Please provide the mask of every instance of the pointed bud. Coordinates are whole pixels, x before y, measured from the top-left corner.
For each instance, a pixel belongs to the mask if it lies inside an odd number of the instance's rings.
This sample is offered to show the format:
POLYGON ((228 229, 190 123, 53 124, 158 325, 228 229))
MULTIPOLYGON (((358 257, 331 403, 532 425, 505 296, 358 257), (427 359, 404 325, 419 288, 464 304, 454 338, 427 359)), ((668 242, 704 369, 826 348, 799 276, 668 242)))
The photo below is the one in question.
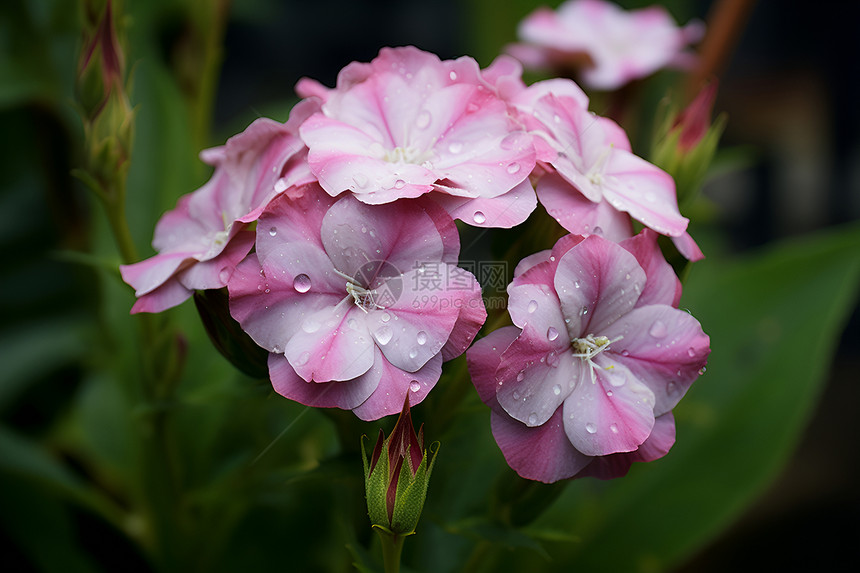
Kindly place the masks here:
POLYGON ((78 99, 84 110, 86 118, 93 119, 99 115, 107 102, 112 92, 123 89, 124 58, 115 27, 111 0, 107 0, 103 11, 94 12, 96 7, 88 6, 87 15, 89 31, 85 36, 78 66, 77 89, 78 99))
POLYGON ((711 115, 718 85, 715 81, 704 87, 689 105, 679 113, 670 109, 662 122, 656 124, 655 142, 651 159, 653 163, 665 170, 675 179, 679 205, 688 202, 699 191, 715 153, 726 122, 725 116, 721 115, 712 124, 711 115))
POLYGON ((407 395, 403 409, 390 435, 386 439, 381 429, 369 462, 362 445, 368 512, 372 525, 394 535, 409 535, 414 533, 423 507, 430 475, 438 446, 431 448, 432 459, 428 459, 428 453, 423 448, 423 427, 415 434, 407 395))

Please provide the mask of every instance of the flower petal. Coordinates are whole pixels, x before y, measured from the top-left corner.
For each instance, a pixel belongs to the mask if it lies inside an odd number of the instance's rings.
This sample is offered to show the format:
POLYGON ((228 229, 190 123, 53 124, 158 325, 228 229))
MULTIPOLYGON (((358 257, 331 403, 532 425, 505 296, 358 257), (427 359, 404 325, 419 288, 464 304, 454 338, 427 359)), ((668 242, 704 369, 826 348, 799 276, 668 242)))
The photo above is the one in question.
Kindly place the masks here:
POLYGON ((361 419, 366 421, 375 420, 387 415, 398 413, 401 409, 408 392, 411 406, 421 402, 435 385, 441 375, 442 359, 441 355, 436 355, 417 371, 409 373, 395 367, 385 359, 377 347, 375 351, 374 367, 370 370, 380 372, 380 381, 378 386, 371 396, 358 407, 353 408, 353 412, 361 419))
POLYGON ((446 192, 434 193, 433 198, 449 213, 452 218, 461 220, 469 225, 487 228, 511 228, 524 222, 535 209, 537 202, 534 190, 527 179, 500 196, 489 198, 481 197, 473 198, 463 197, 447 194, 448 188, 437 184, 435 188, 446 192))
POLYGON ((551 173, 541 178, 537 186, 538 199, 550 215, 557 220, 560 225, 570 232, 576 234, 598 234, 614 242, 619 242, 633 235, 630 216, 615 209, 606 201, 593 202, 588 199, 572 185, 558 174, 551 173))
POLYGON ((506 326, 493 331, 483 338, 475 342, 467 351, 468 370, 472 381, 482 401, 495 410, 499 408, 496 398, 496 373, 503 353, 514 341, 521 331, 517 328, 512 326, 506 326))
POLYGON ((565 432, 575 448, 586 455, 599 456, 620 452, 634 451, 648 438, 654 425, 654 395, 648 387, 640 382, 629 370, 620 364, 598 358, 593 359, 592 380, 587 374, 564 402, 563 409, 565 432))
POLYGON ((698 321, 686 312, 663 305, 651 305, 634 309, 622 319, 605 329, 604 334, 611 339, 624 338, 612 343, 609 353, 614 361, 625 366, 640 381, 649 387, 656 397, 655 414, 660 415, 672 409, 699 375, 700 369, 705 366, 710 349, 709 338, 703 331, 698 321))
POLYGON ((368 398, 378 386, 380 375, 379 370, 370 369, 363 375, 350 380, 325 382, 306 381, 297 374, 288 361, 282 354, 271 353, 268 360, 270 377, 274 390, 279 394, 287 398, 308 406, 319 407, 334 407, 344 409, 352 409, 358 406, 368 398))
POLYGON ((622 247, 634 255, 647 276, 647 281, 635 306, 639 307, 654 304, 662 304, 677 307, 681 296, 682 286, 672 268, 665 259, 658 245, 656 233, 648 229, 643 229, 639 234, 620 243, 622 247))

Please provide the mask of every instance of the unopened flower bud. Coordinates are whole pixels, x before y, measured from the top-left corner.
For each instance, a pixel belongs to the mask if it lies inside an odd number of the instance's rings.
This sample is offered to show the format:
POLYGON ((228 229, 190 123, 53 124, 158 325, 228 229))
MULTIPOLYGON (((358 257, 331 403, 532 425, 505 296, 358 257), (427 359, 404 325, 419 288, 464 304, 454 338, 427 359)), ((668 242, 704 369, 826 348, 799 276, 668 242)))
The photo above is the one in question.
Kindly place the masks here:
POLYGON ((428 484, 438 446, 431 449, 431 459, 428 460, 428 452, 423 449, 423 425, 416 435, 413 425, 407 396, 403 409, 390 435, 386 439, 381 429, 369 462, 362 446, 368 513, 373 526, 393 535, 410 535, 414 532, 422 511, 428 484))

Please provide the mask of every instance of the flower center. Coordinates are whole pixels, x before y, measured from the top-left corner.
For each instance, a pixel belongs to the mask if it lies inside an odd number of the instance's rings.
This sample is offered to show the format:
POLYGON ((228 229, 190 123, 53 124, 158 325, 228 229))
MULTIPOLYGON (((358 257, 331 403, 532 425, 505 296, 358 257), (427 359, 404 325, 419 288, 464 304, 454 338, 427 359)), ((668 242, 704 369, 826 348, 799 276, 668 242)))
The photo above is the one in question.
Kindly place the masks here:
POLYGON ((386 308, 374 302, 378 292, 374 289, 368 289, 360 284, 358 280, 346 274, 334 269, 335 273, 347 280, 346 287, 347 297, 343 300, 348 300, 352 297, 354 304, 366 313, 373 310, 386 308))
POLYGON ((614 144, 610 144, 602 153, 588 171, 586 176, 591 183, 597 186, 602 185, 604 181, 603 172, 607 160, 614 147, 614 144))
MULTIPOLYGON (((578 357, 583 361, 587 362, 590 368, 592 383, 596 382, 596 377, 595 368, 603 368, 593 363, 592 359, 605 350, 609 349, 610 344, 621 340, 624 336, 619 336, 612 340, 605 336, 595 336, 589 333, 586 337, 571 339, 571 346, 574 352, 573 356, 578 357)), ((612 366, 607 367, 612 369, 612 366)))
POLYGON ((403 163, 419 165, 428 162, 432 157, 432 150, 428 150, 422 151, 410 146, 408 147, 396 147, 391 150, 386 150, 383 154, 382 159, 387 162, 392 163, 403 163))

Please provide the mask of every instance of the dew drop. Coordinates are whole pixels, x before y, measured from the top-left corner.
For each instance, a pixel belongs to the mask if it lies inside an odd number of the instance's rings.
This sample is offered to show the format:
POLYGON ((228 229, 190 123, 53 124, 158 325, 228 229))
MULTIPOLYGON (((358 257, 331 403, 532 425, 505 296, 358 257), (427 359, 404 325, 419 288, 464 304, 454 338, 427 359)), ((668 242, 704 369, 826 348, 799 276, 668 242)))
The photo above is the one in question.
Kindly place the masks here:
POLYGON ((395 181, 394 186, 395 189, 402 189, 405 185, 405 181, 399 179, 395 181))
POLYGON ((695 356, 695 350, 693 347, 689 347, 687 351, 688 356, 692 358, 693 357, 695 356))
POLYGON ((595 425, 595 424, 588 422, 585 426, 586 431, 591 434, 592 434, 596 433, 597 429, 595 425))
POLYGON ((268 230, 269 235, 273 237, 277 235, 277 228, 273 226, 268 230))
POLYGON ((448 149, 450 153, 454 154, 458 154, 462 151, 463 147, 463 144, 459 142, 452 142, 451 144, 450 142, 448 149))
POLYGON ((282 350, 279 345, 274 345, 272 349, 272 352, 277 354, 282 352, 282 350))
POLYGON ((518 173, 521 169, 521 168, 520 164, 516 162, 511 162, 507 167, 507 172, 512 175, 518 173))
POLYGON ((663 338, 667 335, 668 331, 666 324, 660 320, 656 320, 652 325, 649 331, 650 335, 655 338, 663 338))
POLYGON ((220 282, 226 284, 231 276, 231 274, 230 269, 225 267, 219 272, 219 278, 220 282))
POLYGON ((677 394, 678 390, 677 386, 673 381, 672 383, 671 381, 667 383, 666 389, 667 393, 671 396, 677 394))
POLYGON ((613 396, 613 392, 610 390, 606 391, 606 397, 611 397, 613 396))
POLYGON ((421 387, 420 383, 416 380, 412 380, 409 385, 410 390, 413 392, 417 392, 419 391, 421 387))
POLYGON ((357 329, 357 322, 354 318, 350 318, 347 322, 348 327, 354 330, 357 329))
POLYGON ((483 212, 480 211, 476 211, 473 216, 473 219, 476 224, 482 224, 486 221, 486 217, 483 212))
POLYGON ((558 338, 559 334, 558 330, 551 326, 550 326, 547 331, 547 337, 549 341, 553 341, 558 338))
POLYGON ((588 310, 587 306, 583 306, 580 310, 579 312, 579 316, 582 317, 587 315, 588 314, 588 310))
POLYGON ((537 414, 533 412, 533 413, 529 414, 528 419, 528 425, 531 426, 535 426, 537 423, 537 414))
POLYGON ((553 121, 557 124, 561 122, 561 119, 559 115, 557 114, 556 113, 553 117, 553 121))
POLYGON ((311 355, 307 352, 303 352, 297 357, 296 361, 296 365, 298 366, 302 366, 308 363, 310 356, 311 355))
POLYGON ((630 355, 629 351, 625 350, 622 350, 621 354, 626 357, 630 355))
POLYGON ((310 334, 315 332, 319 329, 321 325, 319 321, 312 317, 309 317, 304 320, 302 324, 302 328, 305 332, 310 334))
POLYGON ((418 353, 418 349, 415 347, 413 347, 409 352, 409 356, 411 359, 415 359, 417 357, 418 353))
POLYGON ((281 178, 275 182, 274 187, 274 191, 278 193, 280 193, 286 190, 287 189, 287 185, 285 179, 281 178))
POLYGON ((612 433, 618 433, 618 428, 616 424, 611 424, 610 427, 610 429, 612 433))
POLYGON ((456 81, 458 77, 457 73, 455 71, 451 71, 449 74, 449 78, 453 81, 456 81))
POLYGON ((603 231, 601 227, 599 226, 595 226, 592 232, 594 234, 598 235, 602 235, 603 233, 603 231))
POLYGON ((392 338, 393 334, 391 328, 387 326, 383 326, 378 330, 376 332, 376 338, 379 343, 384 346, 389 343, 392 338))
POLYGON ((417 115, 416 122, 416 126, 421 129, 424 129, 428 127, 431 121, 431 115, 429 111, 425 110, 417 115))
POLYGON ((556 394, 556 396, 560 395, 561 391, 562 390, 561 385, 557 384, 553 386, 552 390, 555 396, 556 394))
POLYGON ((518 383, 519 382, 522 382, 525 376, 525 370, 521 370, 517 375, 516 379, 518 383))
POLYGON ((537 310, 538 306, 538 304, 536 300, 531 300, 529 301, 527 309, 528 313, 533 313, 537 310))
POLYGON ((427 341, 427 335, 425 331, 419 331, 416 336, 416 340, 419 345, 424 345, 427 341))
POLYGON ((293 287, 297 292, 301 293, 305 293, 309 291, 311 287, 311 280, 308 275, 304 274, 299 274, 294 278, 293 283, 293 287))
POLYGON ((515 400, 519 400, 520 398, 520 396, 519 392, 515 391, 512 394, 512 398, 515 400))
POLYGON ((380 319, 383 323, 387 323, 391 320, 391 315, 387 312, 383 312, 381 316, 380 315, 380 319))

